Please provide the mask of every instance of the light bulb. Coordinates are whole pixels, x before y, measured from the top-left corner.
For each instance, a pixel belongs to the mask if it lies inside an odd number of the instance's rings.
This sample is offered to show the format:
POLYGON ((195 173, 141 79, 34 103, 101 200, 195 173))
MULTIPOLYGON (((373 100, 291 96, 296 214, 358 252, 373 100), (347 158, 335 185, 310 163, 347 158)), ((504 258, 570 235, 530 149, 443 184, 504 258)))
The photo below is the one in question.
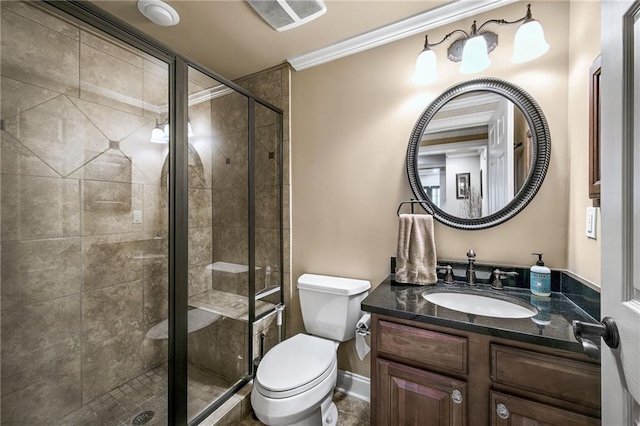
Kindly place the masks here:
POLYGON ((546 41, 544 36, 544 32, 540 22, 534 19, 528 19, 519 27, 514 40, 514 51, 511 59, 512 63, 523 63, 537 58, 543 55, 549 50, 550 46, 546 41))
POLYGON ((427 47, 419 54, 416 63, 416 68, 412 80, 414 84, 428 84, 436 81, 438 77, 437 68, 437 59, 434 51, 427 47))
POLYGON ((191 123, 190 125, 190 120, 188 120, 188 137, 192 137, 194 134, 192 130, 191 123))
POLYGON ((462 64, 460 68, 460 73, 465 74, 471 74, 480 72, 488 68, 491 62, 488 56, 487 42, 482 35, 476 35, 466 40, 463 50, 462 59, 462 64))

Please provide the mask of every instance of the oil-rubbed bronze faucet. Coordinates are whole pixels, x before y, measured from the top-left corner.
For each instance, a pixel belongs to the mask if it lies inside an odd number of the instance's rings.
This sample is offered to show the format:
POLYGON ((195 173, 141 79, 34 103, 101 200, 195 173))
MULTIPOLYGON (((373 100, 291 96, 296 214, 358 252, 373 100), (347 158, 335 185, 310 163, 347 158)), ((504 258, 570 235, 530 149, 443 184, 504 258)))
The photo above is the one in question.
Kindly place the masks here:
POLYGON ((495 269, 493 272, 493 280, 491 286, 494 289, 499 290, 503 290, 504 288, 503 284, 501 280, 506 278, 510 276, 515 276, 519 274, 516 272, 506 272, 502 271, 499 269, 495 269))
POLYGON ((471 249, 467 252, 468 262, 468 267, 466 273, 466 278, 467 282, 466 285, 471 286, 476 286, 477 282, 476 277, 474 265, 476 255, 473 249, 471 249))
POLYGON ((443 280, 444 284, 453 284, 455 283, 455 279, 452 266, 449 264, 445 266, 443 265, 438 265, 440 272, 445 274, 443 280))

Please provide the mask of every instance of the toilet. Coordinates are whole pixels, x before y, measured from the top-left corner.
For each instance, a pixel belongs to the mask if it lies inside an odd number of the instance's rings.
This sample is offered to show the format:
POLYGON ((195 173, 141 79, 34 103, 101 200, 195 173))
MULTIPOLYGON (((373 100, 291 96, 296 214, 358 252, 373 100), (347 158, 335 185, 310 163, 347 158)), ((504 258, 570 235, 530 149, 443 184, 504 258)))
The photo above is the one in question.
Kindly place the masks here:
POLYGON ((355 327, 362 313, 360 307, 361 302, 368 294, 370 281, 309 274, 303 274, 297 282, 304 325, 309 334, 298 334, 276 345, 264 356, 257 370, 251 395, 252 408, 259 420, 268 425, 326 426, 337 424, 338 412, 332 399, 337 377, 337 350, 339 343, 355 338, 355 327))

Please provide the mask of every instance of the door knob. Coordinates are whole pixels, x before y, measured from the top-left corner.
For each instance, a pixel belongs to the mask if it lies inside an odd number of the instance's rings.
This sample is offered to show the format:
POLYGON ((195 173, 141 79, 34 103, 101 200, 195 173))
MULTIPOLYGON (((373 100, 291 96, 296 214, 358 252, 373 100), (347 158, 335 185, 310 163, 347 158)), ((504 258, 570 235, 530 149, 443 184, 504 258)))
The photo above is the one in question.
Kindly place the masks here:
POLYGON ((573 330, 575 338, 581 343, 586 354, 591 358, 595 360, 600 360, 600 350, 596 344, 591 339, 584 337, 587 336, 602 337, 604 341, 610 348, 615 349, 619 347, 620 342, 618 330, 614 320, 609 317, 604 317, 601 323, 587 323, 580 321, 572 321, 573 330))

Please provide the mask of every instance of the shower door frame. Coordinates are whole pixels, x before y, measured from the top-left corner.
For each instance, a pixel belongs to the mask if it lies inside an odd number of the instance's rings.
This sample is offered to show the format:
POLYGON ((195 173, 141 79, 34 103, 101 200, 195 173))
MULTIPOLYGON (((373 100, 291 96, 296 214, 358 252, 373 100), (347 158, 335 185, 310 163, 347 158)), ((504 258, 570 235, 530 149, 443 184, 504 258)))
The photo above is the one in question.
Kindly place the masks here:
POLYGON ((283 303, 284 263, 282 250, 284 238, 283 205, 283 110, 203 66, 179 54, 163 44, 87 1, 41 0, 46 4, 83 22, 145 53, 155 57, 169 65, 169 120, 177 125, 170 126, 169 149, 169 264, 168 320, 169 325, 168 354, 168 425, 196 425, 204 420, 253 378, 253 322, 271 313, 272 309, 256 318, 255 311, 255 126, 255 104, 258 103, 278 114, 279 140, 278 161, 279 165, 280 281, 280 303, 283 303), (188 137, 187 133, 188 111, 188 71, 190 67, 214 79, 248 98, 248 162, 249 204, 248 208, 249 252, 248 326, 247 343, 247 375, 189 422, 187 412, 188 326, 187 322, 188 304, 188 286, 175 283, 188 283, 188 137))

